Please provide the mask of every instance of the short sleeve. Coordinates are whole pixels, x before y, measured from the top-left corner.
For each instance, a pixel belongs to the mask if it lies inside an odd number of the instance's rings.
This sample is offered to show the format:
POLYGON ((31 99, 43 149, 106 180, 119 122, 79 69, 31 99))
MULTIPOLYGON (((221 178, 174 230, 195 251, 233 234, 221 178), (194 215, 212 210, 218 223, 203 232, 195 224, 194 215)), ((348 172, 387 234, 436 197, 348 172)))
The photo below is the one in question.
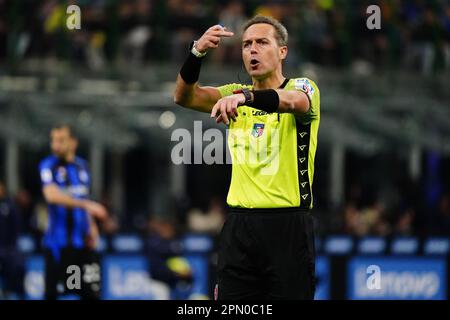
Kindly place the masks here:
POLYGON ((223 97, 228 96, 233 94, 233 91, 241 89, 247 87, 247 88, 250 87, 250 86, 238 84, 237 83, 233 83, 231 84, 227 84, 216 88, 220 91, 221 97, 223 97))
POLYGON ((307 113, 310 117, 315 118, 319 116, 320 110, 320 93, 319 89, 315 83, 315 82, 307 78, 298 78, 294 80, 294 89, 304 92, 307 96, 309 100, 310 104, 310 108, 307 113))

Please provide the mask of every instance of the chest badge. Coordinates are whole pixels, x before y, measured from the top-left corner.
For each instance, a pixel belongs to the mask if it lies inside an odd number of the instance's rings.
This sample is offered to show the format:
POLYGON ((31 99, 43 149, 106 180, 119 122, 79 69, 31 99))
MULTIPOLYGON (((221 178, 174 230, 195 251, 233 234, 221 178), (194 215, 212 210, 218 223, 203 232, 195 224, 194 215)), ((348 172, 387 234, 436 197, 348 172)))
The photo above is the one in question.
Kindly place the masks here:
POLYGON ((264 131, 264 124, 259 123, 255 123, 253 127, 252 134, 255 138, 261 137, 264 131))

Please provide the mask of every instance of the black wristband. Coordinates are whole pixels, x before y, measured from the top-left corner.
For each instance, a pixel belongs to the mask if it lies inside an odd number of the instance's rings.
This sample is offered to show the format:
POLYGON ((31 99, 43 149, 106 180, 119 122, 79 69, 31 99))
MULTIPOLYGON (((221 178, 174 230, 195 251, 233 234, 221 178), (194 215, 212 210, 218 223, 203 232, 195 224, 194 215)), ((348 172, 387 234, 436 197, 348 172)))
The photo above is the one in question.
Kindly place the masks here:
POLYGON ((193 84, 197 82, 198 81, 201 67, 202 59, 204 58, 199 58, 194 55, 194 54, 190 52, 180 71, 180 75, 183 80, 188 84, 193 84))
POLYGON ((253 102, 248 106, 270 113, 276 112, 279 107, 279 96, 275 89, 266 89, 264 90, 257 90, 253 91, 253 102))

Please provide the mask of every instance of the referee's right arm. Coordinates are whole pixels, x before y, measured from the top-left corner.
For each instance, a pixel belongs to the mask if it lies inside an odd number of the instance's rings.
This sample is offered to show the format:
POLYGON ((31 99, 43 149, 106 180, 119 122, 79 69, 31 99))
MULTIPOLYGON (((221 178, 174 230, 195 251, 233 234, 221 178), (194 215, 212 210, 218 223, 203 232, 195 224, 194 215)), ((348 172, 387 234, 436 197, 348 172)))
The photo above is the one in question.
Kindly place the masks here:
POLYGON ((219 90, 213 87, 200 87, 198 84, 198 80, 203 57, 209 49, 217 48, 219 44, 221 37, 229 37, 233 35, 233 33, 225 30, 222 26, 217 25, 208 29, 199 40, 195 42, 189 55, 178 74, 174 96, 174 102, 184 107, 190 108, 198 111, 210 113, 214 105, 221 97, 219 90))

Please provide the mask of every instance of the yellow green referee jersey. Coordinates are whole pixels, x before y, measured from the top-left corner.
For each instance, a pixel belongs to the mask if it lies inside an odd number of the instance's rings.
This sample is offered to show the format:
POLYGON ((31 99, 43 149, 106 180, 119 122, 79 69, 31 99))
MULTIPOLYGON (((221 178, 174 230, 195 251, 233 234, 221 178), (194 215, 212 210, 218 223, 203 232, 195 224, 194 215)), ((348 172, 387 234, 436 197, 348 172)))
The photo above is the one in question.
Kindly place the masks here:
MULTIPOLYGON (((297 90, 306 93, 310 102, 310 108, 308 112, 300 116, 289 113, 269 113, 247 106, 239 106, 238 111, 238 116, 235 121, 230 120, 228 135, 228 145, 232 162, 232 174, 230 186, 227 198, 227 202, 230 207, 247 208, 275 208, 298 207, 306 209, 312 208, 313 204, 312 186, 314 174, 314 162, 317 145, 317 138, 320 119, 320 93, 318 87, 312 80, 305 78, 296 78, 285 81, 283 90, 297 90)), ((252 90, 253 86, 233 83, 218 87, 222 97, 233 94, 233 91, 245 88, 252 90)))

